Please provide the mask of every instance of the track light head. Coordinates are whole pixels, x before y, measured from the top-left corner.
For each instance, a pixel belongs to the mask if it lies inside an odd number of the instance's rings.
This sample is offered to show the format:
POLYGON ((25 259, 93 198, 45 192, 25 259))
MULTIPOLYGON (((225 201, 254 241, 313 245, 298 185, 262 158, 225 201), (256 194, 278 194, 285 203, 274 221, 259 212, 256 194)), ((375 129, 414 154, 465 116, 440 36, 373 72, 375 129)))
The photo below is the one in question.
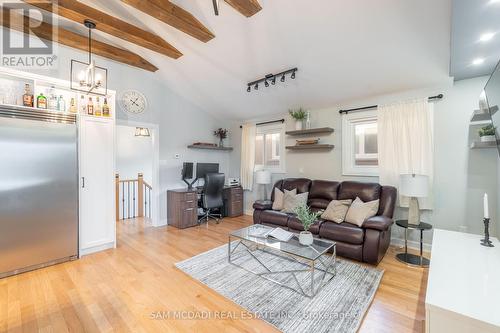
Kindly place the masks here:
POLYGON ((249 86, 248 84, 247 91, 248 92, 252 91, 251 90, 250 84, 249 86))
POLYGON ((291 75, 291 79, 295 79, 295 71, 293 71, 291 75))
POLYGON ((258 83, 256 83, 254 87, 255 90, 258 90, 258 83))
POLYGON ((271 82, 272 85, 275 85, 276 83, 276 78, 274 75, 271 82))
POLYGON ((267 80, 265 80, 265 87, 269 87, 269 84, 267 80))
POLYGON ((283 74, 280 80, 281 82, 285 82, 285 75, 283 74))

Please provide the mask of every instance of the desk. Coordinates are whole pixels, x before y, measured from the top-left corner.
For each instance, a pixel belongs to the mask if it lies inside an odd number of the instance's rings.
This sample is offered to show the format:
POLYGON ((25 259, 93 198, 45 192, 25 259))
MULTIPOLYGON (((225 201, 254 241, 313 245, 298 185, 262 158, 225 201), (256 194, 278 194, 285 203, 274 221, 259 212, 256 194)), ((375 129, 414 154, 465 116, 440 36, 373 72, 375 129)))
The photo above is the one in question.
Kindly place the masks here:
MULTIPOLYGON (((179 189, 167 190, 167 211, 168 225, 169 225, 182 229, 198 225, 198 216, 197 212, 198 208, 198 194, 196 188, 189 189, 187 188, 183 188, 179 189)), ((225 187, 223 193, 224 205, 222 209, 223 216, 233 217, 243 215, 243 190, 241 186, 236 187, 225 187)))

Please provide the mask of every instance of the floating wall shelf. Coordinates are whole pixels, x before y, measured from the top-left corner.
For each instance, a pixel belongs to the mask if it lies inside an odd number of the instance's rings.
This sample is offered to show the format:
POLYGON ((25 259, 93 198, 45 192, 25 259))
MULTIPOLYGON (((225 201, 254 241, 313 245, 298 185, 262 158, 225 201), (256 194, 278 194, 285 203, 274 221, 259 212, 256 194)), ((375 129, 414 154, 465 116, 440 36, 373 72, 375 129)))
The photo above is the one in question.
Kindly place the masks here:
POLYGON ((492 115, 496 113, 499 109, 499 107, 498 106, 494 106, 490 108, 490 113, 486 110, 475 110, 472 115, 471 120, 471 125, 481 125, 486 124, 491 122, 491 118, 490 114, 492 115))
POLYGON ((472 149, 479 149, 492 148, 496 148, 497 146, 497 142, 494 141, 490 142, 485 142, 477 141, 472 143, 470 147, 472 149))
POLYGON ((286 149, 295 150, 311 150, 315 149, 330 150, 334 148, 334 145, 328 144, 312 144, 310 145, 302 145, 286 146, 286 149))
POLYGON ((329 127, 325 127, 323 128, 319 128, 300 130, 286 131, 285 133, 288 135, 296 136, 301 135, 320 134, 329 134, 334 132, 334 129, 329 127))
POLYGON ((232 151, 233 149, 232 147, 228 147, 210 146, 192 145, 188 145, 188 148, 193 149, 202 149, 209 150, 226 151, 232 151))

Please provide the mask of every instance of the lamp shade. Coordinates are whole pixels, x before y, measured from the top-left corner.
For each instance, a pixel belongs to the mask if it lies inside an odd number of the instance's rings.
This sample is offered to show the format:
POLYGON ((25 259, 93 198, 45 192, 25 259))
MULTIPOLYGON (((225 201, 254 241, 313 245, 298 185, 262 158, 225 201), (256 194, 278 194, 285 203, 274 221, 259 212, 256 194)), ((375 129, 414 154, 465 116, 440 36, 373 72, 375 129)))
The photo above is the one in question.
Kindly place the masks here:
POLYGON ((399 188, 400 194, 405 196, 412 197, 427 197, 429 189, 429 183, 428 185, 429 180, 428 176, 423 175, 411 174, 401 174, 400 177, 400 184, 399 188))
POLYGON ((262 184, 264 185, 271 184, 271 172, 268 170, 260 170, 256 172, 256 175, 255 180, 257 184, 262 184))

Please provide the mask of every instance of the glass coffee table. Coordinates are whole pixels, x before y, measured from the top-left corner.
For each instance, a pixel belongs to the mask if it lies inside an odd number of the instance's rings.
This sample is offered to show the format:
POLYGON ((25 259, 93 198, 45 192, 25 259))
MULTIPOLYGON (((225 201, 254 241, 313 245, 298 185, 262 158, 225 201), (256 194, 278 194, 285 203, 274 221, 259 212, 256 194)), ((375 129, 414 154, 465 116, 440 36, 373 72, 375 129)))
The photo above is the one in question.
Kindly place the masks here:
POLYGON ((336 242, 319 239, 314 239, 313 244, 306 246, 299 243, 298 235, 294 235, 288 242, 282 242, 271 237, 267 238, 260 236, 263 232, 274 229, 260 224, 256 224, 229 233, 228 252, 228 259, 229 263, 305 296, 311 298, 315 296, 336 274, 336 242), (289 283, 285 283, 276 278, 283 275, 289 283), (249 261, 253 261, 254 269, 245 266, 249 261), (241 259, 247 255, 247 259, 240 263, 241 259), (330 255, 326 253, 330 250, 334 252, 330 255), (260 272, 254 268, 260 267, 260 272))

